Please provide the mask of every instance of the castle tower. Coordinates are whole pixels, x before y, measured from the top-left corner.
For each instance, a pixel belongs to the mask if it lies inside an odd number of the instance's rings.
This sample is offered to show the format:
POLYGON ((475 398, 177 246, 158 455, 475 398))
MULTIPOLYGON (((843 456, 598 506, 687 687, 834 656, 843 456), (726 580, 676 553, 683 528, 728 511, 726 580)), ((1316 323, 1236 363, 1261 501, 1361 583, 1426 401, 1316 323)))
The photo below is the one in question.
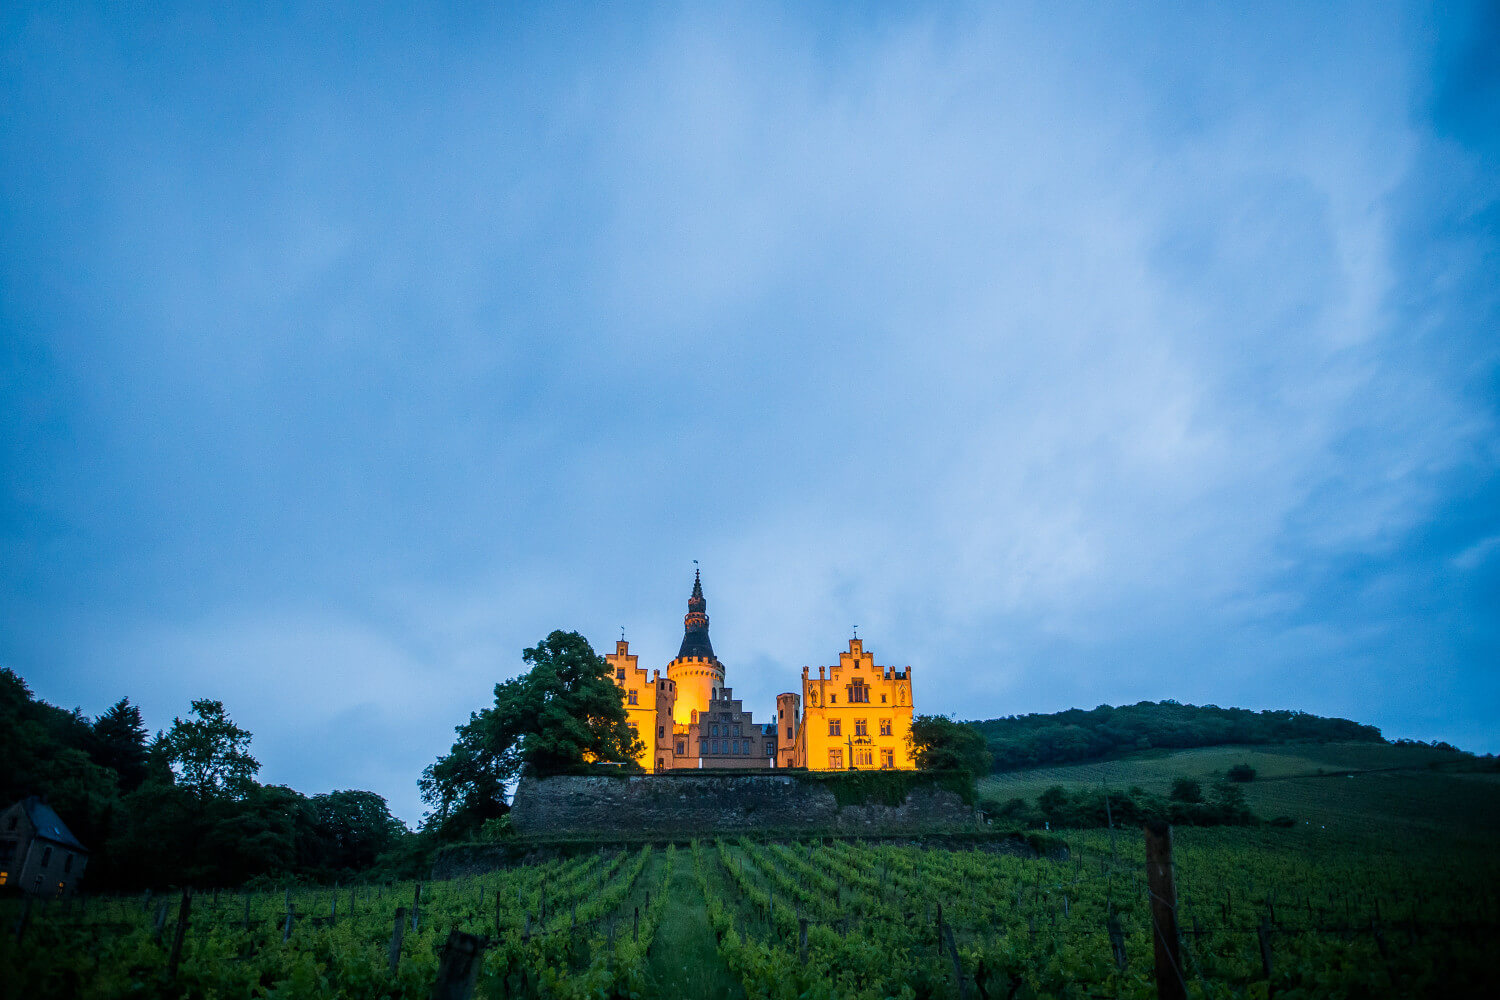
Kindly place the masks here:
POLYGON ((801 718, 801 696, 791 692, 777 694, 776 728, 777 741, 776 766, 786 768, 806 766, 799 749, 801 718))
POLYGON ((675 683, 677 697, 673 709, 673 721, 681 726, 692 723, 694 714, 707 712, 711 701, 724 685, 724 668, 714 654, 708 632, 709 622, 699 574, 695 570, 695 579, 684 622, 684 636, 677 656, 667 667, 667 677, 675 683))

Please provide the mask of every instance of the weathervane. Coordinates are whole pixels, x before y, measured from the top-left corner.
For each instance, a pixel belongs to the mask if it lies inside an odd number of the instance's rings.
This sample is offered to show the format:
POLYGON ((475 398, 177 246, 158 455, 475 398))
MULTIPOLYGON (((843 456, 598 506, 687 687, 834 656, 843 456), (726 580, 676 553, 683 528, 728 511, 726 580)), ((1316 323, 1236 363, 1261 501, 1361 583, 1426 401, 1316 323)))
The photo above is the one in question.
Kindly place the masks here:
POLYGON ((857 630, 859 626, 857 624, 853 626, 853 638, 858 639, 857 630))

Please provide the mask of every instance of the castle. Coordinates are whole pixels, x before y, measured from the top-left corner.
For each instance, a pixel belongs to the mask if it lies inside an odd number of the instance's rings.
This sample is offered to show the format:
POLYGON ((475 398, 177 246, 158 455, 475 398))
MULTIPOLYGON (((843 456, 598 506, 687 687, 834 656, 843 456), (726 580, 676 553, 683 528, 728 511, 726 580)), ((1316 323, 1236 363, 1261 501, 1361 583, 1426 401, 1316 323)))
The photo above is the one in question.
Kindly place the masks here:
POLYGON ((814 770, 915 769, 908 740, 913 715, 910 668, 878 667, 859 639, 852 639, 835 666, 817 668, 816 678, 804 666, 801 693, 787 692, 776 696, 776 721, 758 725, 725 683, 725 667, 713 652, 700 576, 696 571, 679 651, 664 671, 643 669, 623 638, 616 643, 615 653, 605 657, 622 692, 629 722, 646 747, 638 761, 645 770, 663 771, 690 768, 805 768, 814 770))

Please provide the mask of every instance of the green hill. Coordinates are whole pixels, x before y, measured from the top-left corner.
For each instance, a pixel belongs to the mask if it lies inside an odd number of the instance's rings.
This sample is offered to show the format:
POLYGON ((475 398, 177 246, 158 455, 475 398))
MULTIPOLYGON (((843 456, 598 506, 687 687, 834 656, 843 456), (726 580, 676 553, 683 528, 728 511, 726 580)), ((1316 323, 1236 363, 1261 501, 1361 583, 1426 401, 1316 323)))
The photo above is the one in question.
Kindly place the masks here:
POLYGON ((1265 746, 1218 746, 1172 751, 1150 750, 1107 760, 1010 771, 989 776, 979 782, 982 797, 1003 801, 1018 797, 1033 803, 1047 787, 1125 789, 1134 786, 1165 796, 1176 777, 1195 778, 1206 787, 1224 778, 1230 767, 1244 762, 1257 770, 1255 780, 1241 785, 1251 809, 1263 818, 1290 816, 1300 825, 1353 835, 1381 833, 1488 835, 1500 827, 1500 771, 1494 761, 1438 747, 1362 742, 1265 746))
POLYGON ((1326 717, 1295 710, 1255 710, 1184 704, 1171 700, 1117 706, 1101 705, 1093 709, 1073 709, 1054 713, 1018 715, 967 723, 981 733, 993 758, 993 771, 1077 762, 1145 749, 1182 749, 1236 744, 1267 745, 1316 742, 1386 742, 1378 729, 1345 719, 1326 717))

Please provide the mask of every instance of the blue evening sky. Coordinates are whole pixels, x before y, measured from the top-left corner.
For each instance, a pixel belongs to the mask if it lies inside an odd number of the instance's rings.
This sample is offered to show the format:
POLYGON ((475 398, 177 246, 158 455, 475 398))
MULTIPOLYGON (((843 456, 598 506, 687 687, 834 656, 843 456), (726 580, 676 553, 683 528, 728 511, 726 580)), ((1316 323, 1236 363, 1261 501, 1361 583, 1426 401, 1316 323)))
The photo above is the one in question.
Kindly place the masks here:
POLYGON ((263 778, 307 791, 370 787, 415 822, 417 775, 547 631, 574 628, 607 649, 623 626, 645 665, 664 666, 677 647, 695 557, 702 562, 714 643, 736 691, 763 717, 806 666, 833 663, 856 622, 879 663, 913 666, 918 710, 975 718, 1145 699, 1313 710, 1486 752, 1500 749, 1500 20, 1493 5, 990 5, 445 5, 440 12, 318 4, 76 6, 49 2, 0 12, 0 658, 46 699, 95 714, 126 694, 162 729, 196 697, 217 697, 254 736, 263 778))

